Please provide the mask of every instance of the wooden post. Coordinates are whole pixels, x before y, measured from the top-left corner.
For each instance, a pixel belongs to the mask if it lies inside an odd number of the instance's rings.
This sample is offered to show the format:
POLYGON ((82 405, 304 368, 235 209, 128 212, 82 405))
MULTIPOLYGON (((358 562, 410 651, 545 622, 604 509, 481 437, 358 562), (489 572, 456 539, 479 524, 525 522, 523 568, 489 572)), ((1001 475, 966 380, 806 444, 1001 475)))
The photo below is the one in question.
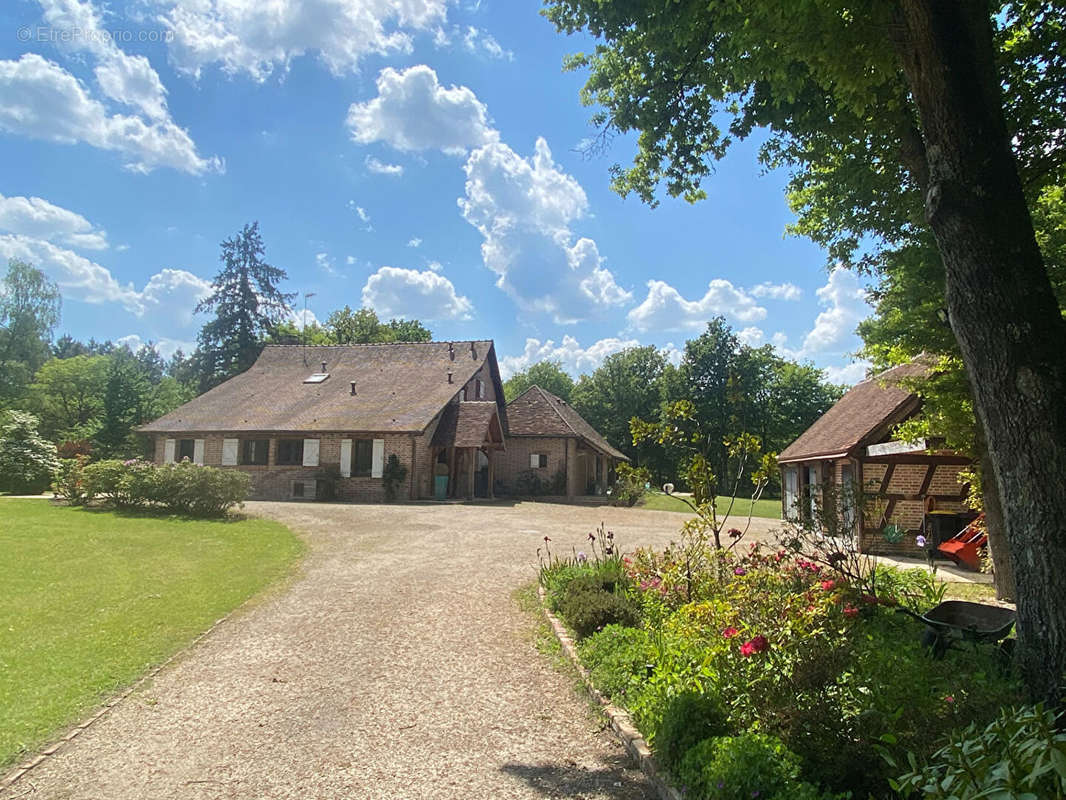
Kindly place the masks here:
POLYGON ((467 448, 469 461, 468 468, 468 482, 467 493, 469 501, 475 499, 475 482, 476 458, 477 448, 467 448))
POLYGON ((488 496, 490 499, 494 499, 494 463, 495 449, 491 448, 486 451, 488 462, 488 496))

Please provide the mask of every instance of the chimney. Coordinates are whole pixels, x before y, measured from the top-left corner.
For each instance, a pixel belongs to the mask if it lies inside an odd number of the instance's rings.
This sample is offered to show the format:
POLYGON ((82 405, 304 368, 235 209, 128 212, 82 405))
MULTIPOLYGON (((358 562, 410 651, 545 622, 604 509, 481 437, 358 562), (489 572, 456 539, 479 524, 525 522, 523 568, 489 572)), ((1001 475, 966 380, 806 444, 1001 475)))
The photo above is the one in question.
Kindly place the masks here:
POLYGON ((322 360, 321 365, 321 372, 326 374, 327 370, 327 362, 322 360))
POLYGON ((470 343, 470 351, 472 359, 477 360, 477 354, 475 344, 472 340, 470 343))
POLYGON ((449 343, 449 354, 450 360, 454 361, 455 358, 454 343, 449 343))
POLYGON ((354 381, 350 381, 350 394, 353 396, 357 395, 356 394, 356 382, 354 381))

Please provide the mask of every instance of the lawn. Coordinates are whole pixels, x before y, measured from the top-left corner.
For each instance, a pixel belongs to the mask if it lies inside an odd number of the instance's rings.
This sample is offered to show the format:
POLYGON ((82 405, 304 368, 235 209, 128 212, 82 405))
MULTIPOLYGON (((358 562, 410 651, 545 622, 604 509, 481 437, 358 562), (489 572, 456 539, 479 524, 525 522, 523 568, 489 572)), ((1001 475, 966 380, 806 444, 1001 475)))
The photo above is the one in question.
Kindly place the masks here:
MULTIPOLYGON (((648 492, 640 504, 641 509, 671 511, 692 514, 692 509, 684 502, 676 497, 659 492, 648 492)), ((755 501, 752 516, 775 519, 781 519, 781 501, 777 499, 762 499, 755 501)), ((746 517, 752 505, 750 498, 745 499, 738 497, 734 503, 730 518, 738 519, 746 517)), ((731 498, 723 495, 716 498, 716 509, 720 515, 728 508, 731 498)))
POLYGON ((0 690, 0 769, 36 749, 109 696, 187 645, 215 621, 270 584, 286 576, 303 550, 302 542, 284 526, 266 520, 207 521, 155 516, 138 516, 54 506, 43 500, 0 499, 0 690))

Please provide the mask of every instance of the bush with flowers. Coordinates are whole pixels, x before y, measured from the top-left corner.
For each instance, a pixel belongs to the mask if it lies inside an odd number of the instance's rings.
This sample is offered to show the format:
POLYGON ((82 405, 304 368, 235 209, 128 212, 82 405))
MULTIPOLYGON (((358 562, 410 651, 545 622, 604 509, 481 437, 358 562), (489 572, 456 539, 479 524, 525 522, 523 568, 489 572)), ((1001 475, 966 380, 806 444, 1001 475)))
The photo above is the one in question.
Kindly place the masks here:
MULTIPOLYGON (((625 636, 609 626, 590 636, 579 649, 594 678, 606 670, 612 677, 599 688, 618 702, 624 702, 641 731, 664 760, 678 781, 684 763, 688 782, 706 774, 701 795, 690 786, 690 797, 754 796, 719 792, 717 783, 735 761, 733 750, 784 748, 797 767, 787 774, 790 795, 777 790, 782 774, 768 777, 760 797, 817 796, 818 791, 851 791, 856 798, 892 796, 889 781, 897 772, 888 759, 903 759, 910 750, 920 759, 929 756, 952 729, 993 719, 1000 707, 1020 701, 1021 688, 990 649, 951 650, 937 662, 920 646, 920 628, 894 610, 901 604, 927 608, 939 601, 943 590, 926 577, 877 568, 858 576, 783 548, 719 548, 693 535, 662 551, 641 550, 617 559, 626 581, 614 584, 638 607, 641 629, 625 636), (734 738, 753 730, 772 739, 717 746, 722 732, 686 744, 703 755, 690 757, 665 741, 664 732, 702 725, 698 718, 678 719, 678 698, 695 695, 723 705, 734 738)), ((565 569, 594 569, 598 565, 574 564, 565 569)))

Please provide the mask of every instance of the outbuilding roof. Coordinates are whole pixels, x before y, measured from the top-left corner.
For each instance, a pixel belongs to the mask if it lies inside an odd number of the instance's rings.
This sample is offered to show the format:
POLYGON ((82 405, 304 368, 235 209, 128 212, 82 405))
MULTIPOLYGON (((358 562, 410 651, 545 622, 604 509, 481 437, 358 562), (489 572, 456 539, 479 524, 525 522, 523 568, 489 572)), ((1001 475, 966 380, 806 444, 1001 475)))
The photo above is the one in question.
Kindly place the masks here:
POLYGON ((618 459, 628 461, 628 457, 610 445, 604 437, 584 419, 569 403, 550 392, 534 385, 510 402, 507 407, 508 411, 509 436, 550 436, 575 437, 583 440, 592 447, 618 459))
POLYGON ((502 427, 499 419, 497 403, 493 401, 463 401, 447 404, 430 444, 434 447, 457 447, 462 448, 481 447, 487 444, 497 445, 500 450, 504 448, 502 427))
POLYGON ((920 400, 911 390, 900 385, 902 380, 923 376, 929 372, 930 364, 925 358, 919 357, 911 362, 888 369, 854 386, 833 406, 799 437, 778 455, 780 463, 842 457, 852 453, 854 449, 885 433, 916 410, 920 400))
POLYGON ((252 367, 138 430, 147 433, 234 431, 293 432, 357 431, 381 433, 398 432, 422 432, 468 381, 481 371, 484 380, 492 380, 504 433, 507 427, 502 388, 492 340, 456 342, 401 343, 323 346, 273 345, 265 347, 252 367))

